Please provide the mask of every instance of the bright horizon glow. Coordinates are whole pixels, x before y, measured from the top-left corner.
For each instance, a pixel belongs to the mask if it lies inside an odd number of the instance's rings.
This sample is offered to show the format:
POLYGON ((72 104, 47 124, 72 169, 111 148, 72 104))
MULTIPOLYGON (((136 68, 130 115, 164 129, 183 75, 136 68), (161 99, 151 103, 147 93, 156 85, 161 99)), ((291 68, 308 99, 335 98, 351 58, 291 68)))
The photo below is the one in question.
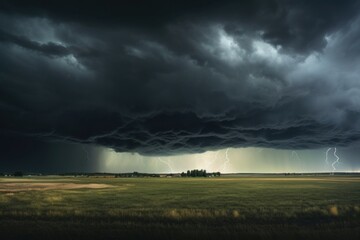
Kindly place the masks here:
MULTIPOLYGON (((324 172, 332 172, 332 168, 331 163, 337 159, 329 152, 329 164, 325 164, 325 157, 326 149, 292 151, 294 150, 284 150, 250 147, 252 148, 229 148, 228 152, 229 162, 226 164, 226 149, 222 149, 217 151, 209 151, 197 154, 189 154, 174 156, 143 156, 136 153, 117 153, 113 150, 107 149, 103 151, 99 159, 99 172, 117 172, 121 173, 126 172, 163 173, 178 173, 193 169, 204 169, 208 172, 237 173, 301 173, 324 172)), ((351 167, 341 155, 341 151, 336 152, 340 158, 339 164, 337 164, 335 172, 353 172, 358 170, 351 167)))

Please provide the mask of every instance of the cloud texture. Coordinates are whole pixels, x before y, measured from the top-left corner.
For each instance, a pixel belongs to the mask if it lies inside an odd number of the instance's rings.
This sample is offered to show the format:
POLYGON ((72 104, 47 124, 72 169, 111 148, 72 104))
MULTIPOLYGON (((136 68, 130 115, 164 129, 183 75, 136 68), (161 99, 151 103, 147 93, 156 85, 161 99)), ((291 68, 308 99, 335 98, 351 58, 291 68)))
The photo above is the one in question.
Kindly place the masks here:
POLYGON ((245 147, 250 146, 289 149, 303 149, 356 144, 360 138, 360 28, 359 3, 355 1, 316 2, 312 1, 278 1, 198 1, 192 4, 152 2, 136 3, 132 1, 117 5, 89 1, 76 3, 63 1, 56 3, 4 1, 0 5, 0 138, 4 143, 9 136, 24 137, 28 139, 92 144, 112 148, 117 151, 134 152, 151 155, 165 155, 198 152, 229 147, 245 147))

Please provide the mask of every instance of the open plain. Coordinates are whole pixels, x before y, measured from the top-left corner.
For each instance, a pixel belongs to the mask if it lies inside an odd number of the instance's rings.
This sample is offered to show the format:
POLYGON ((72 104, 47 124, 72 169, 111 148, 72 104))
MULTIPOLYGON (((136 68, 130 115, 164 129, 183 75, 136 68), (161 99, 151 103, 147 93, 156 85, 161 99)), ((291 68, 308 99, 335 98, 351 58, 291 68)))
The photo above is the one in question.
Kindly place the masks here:
POLYGON ((0 234, 8 239, 156 239, 217 239, 221 238, 234 239, 322 239, 360 239, 360 177, 356 176, 260 176, 205 178, 131 178, 59 177, 54 177, 0 178, 0 234))

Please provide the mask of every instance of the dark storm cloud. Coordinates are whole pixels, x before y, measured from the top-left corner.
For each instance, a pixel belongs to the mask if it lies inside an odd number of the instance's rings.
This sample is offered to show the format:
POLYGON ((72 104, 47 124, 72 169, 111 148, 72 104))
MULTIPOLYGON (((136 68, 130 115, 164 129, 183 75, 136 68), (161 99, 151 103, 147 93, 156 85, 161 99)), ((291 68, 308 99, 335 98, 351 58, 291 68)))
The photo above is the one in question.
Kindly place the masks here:
POLYGON ((90 2, 59 3, 3 1, 0 6, 0 77, 0 123, 4 142, 10 133, 47 141, 95 144, 112 148, 118 151, 135 151, 145 154, 174 154, 186 152, 196 152, 227 147, 255 146, 298 149, 350 145, 360 140, 360 113, 359 54, 360 18, 356 15, 359 4, 355 1, 334 1, 324 4, 305 1, 202 1, 193 4, 177 3, 129 3, 116 6, 90 2))
POLYGON ((100 166, 98 160, 102 153, 101 149, 95 147, 69 143, 49 142, 44 142, 37 138, 24 136, 12 133, 10 134, 2 133, 3 137, 6 137, 6 141, 2 141, 1 152, 1 158, 0 173, 12 173, 16 171, 26 171, 26 173, 40 173, 55 174, 67 172, 96 172, 100 166))
POLYGON ((294 50, 301 50, 319 47, 323 44, 323 37, 325 33, 341 26, 357 13, 359 4, 356 0, 336 0, 331 2, 306 0, 302 1, 290 0, 251 0, 239 1, 229 0, 219 1, 215 0, 183 1, 123 1, 119 4, 106 4, 102 1, 61 1, 57 2, 41 1, 15 1, 1 1, 0 8, 4 12, 16 16, 21 15, 48 18, 56 22, 69 23, 79 23, 88 27, 103 28, 111 29, 115 27, 134 28, 149 34, 162 35, 161 28, 171 23, 192 21, 205 22, 219 22, 234 23, 235 27, 230 24, 226 28, 236 30, 239 23, 244 28, 264 31, 264 37, 272 43, 290 47, 294 50))
POLYGON ((10 43, 15 44, 24 48, 26 48, 30 50, 37 51, 46 55, 53 56, 60 56, 58 57, 69 55, 70 53, 69 49, 63 46, 51 42, 44 44, 40 44, 36 42, 27 39, 23 37, 17 36, 7 33, 3 31, 0 31, 0 41, 6 43, 10 43))

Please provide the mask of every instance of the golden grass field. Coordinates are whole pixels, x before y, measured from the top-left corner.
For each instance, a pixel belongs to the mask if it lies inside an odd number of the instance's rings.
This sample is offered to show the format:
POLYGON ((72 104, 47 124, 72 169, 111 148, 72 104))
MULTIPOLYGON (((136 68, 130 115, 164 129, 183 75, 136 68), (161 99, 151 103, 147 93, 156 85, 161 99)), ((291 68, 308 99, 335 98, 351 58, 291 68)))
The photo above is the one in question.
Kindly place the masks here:
POLYGON ((0 235, 10 239, 217 239, 221 238, 240 239, 360 239, 360 176, 262 176, 203 178, 137 178, 53 177, 0 178, 0 235))

